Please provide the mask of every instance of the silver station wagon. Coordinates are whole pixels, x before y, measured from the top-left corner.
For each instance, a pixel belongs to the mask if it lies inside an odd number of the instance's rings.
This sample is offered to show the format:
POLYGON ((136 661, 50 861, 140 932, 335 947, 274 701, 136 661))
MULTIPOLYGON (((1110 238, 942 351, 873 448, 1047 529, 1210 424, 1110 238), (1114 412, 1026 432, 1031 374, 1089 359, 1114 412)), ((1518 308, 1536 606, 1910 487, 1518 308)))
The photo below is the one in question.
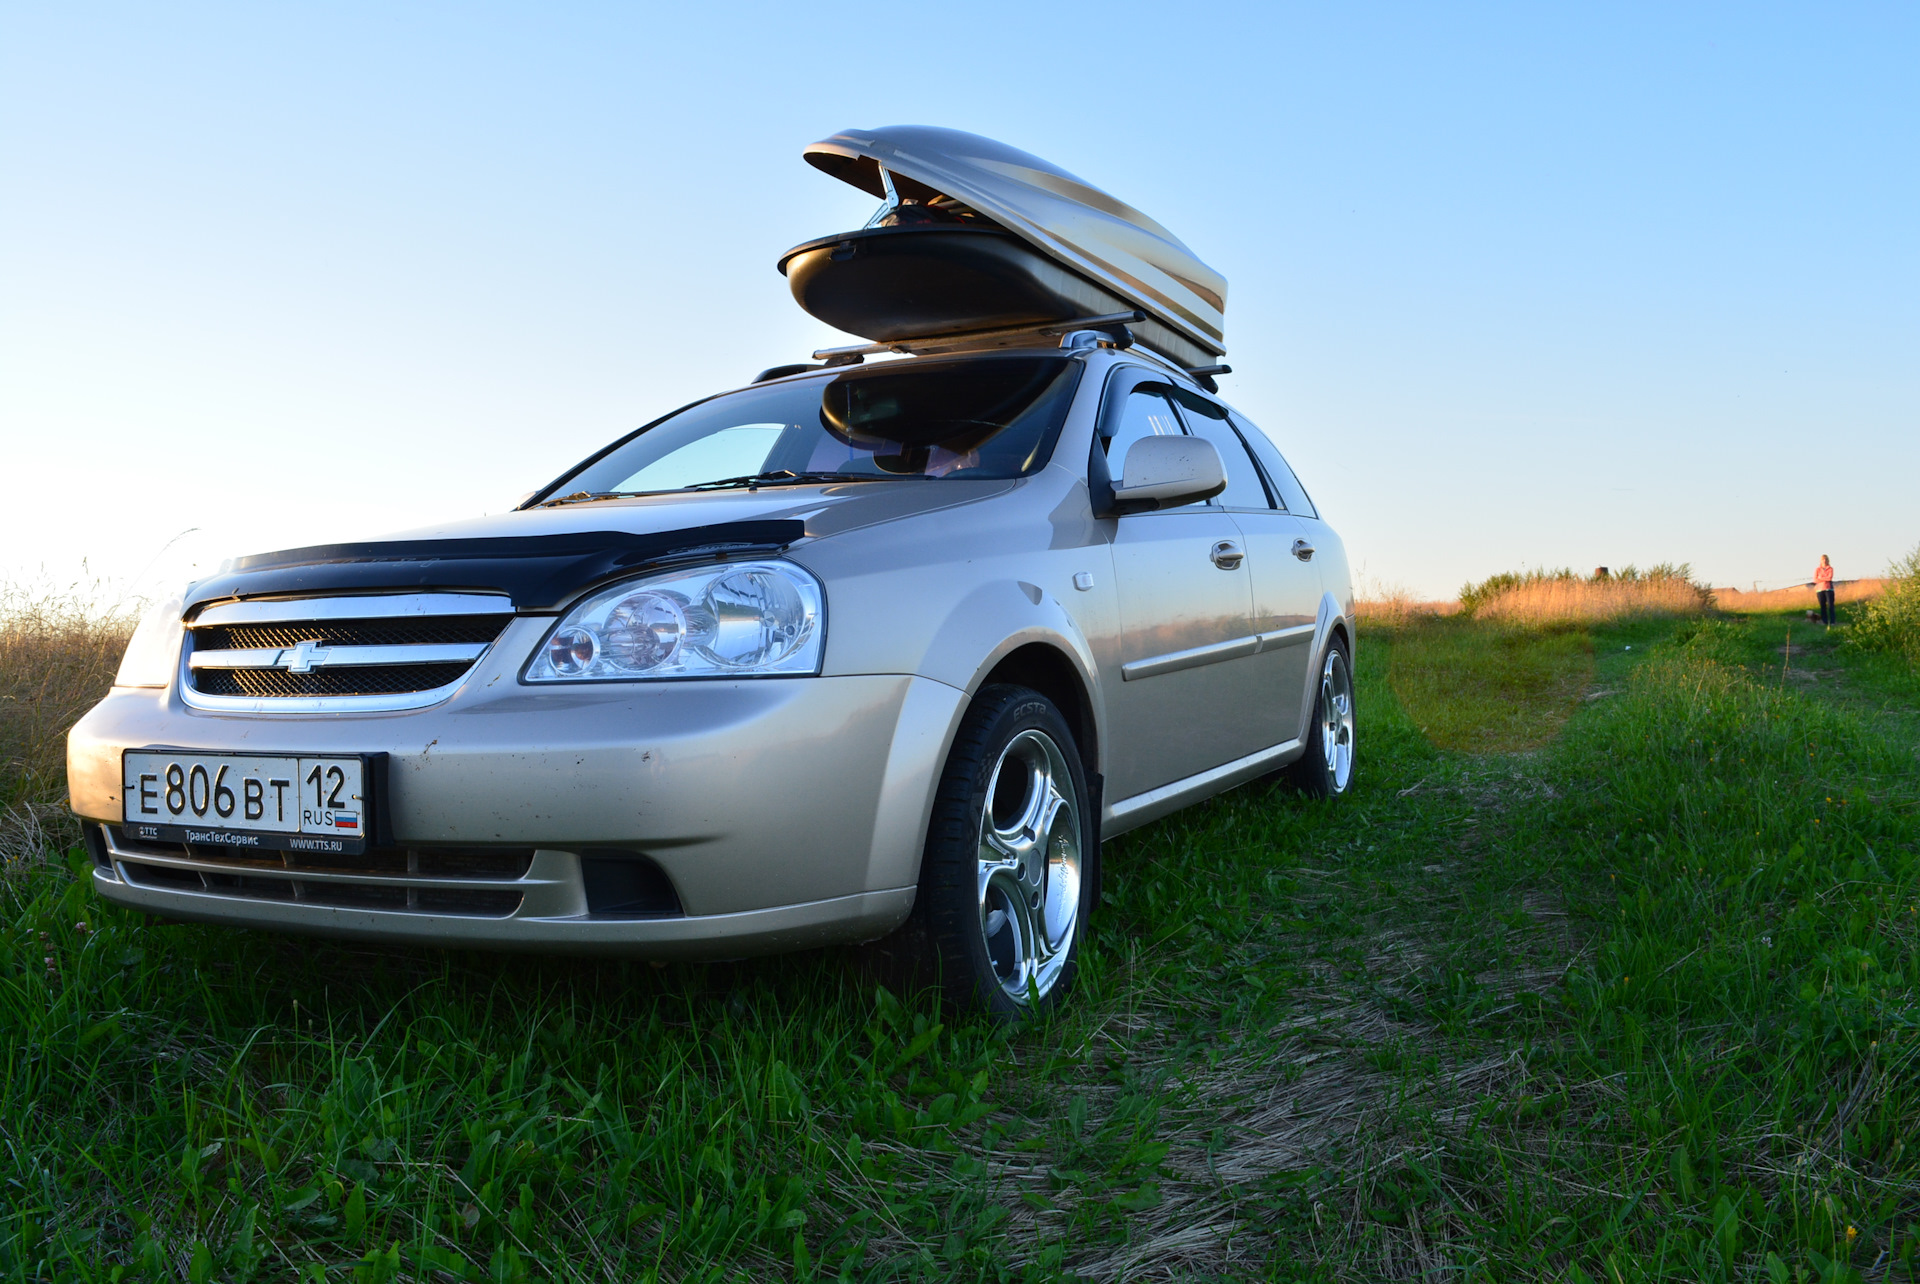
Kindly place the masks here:
POLYGON ((779 265, 802 307, 871 343, 832 350, 669 414, 598 452, 504 516, 357 543, 240 558, 143 619, 110 694, 71 731, 68 774, 102 897, 165 917, 384 941, 676 958, 732 957, 883 938, 960 1003, 1012 1017, 1065 991, 1098 890, 1100 841, 1247 781, 1283 774, 1311 796, 1341 796, 1354 768, 1353 617, 1345 552, 1268 436, 1216 396, 1225 283, 1153 220, 1033 156, 957 131, 907 127, 837 135, 807 150, 814 165, 883 199, 867 227, 797 246, 779 265))

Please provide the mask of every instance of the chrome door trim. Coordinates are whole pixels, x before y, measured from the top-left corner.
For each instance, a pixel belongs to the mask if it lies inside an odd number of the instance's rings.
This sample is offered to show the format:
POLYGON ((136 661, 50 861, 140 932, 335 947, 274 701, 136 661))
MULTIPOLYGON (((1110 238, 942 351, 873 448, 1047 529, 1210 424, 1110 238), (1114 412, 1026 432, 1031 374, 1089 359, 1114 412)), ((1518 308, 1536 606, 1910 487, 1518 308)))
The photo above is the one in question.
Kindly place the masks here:
POLYGON ((1270 631, 1258 635, 1260 653, 1264 653, 1307 642, 1315 635, 1318 627, 1317 623, 1308 623, 1270 631))
POLYGON ((1139 815, 1142 822, 1178 809, 1235 784, 1262 774, 1298 756, 1302 743, 1297 737, 1211 769, 1113 803, 1107 808, 1107 820, 1120 823, 1139 815))
POLYGON ((484 643, 307 647, 303 654, 300 647, 227 649, 192 652, 189 657, 190 669, 285 669, 297 671, 329 667, 379 666, 452 663, 470 663, 479 659, 489 646, 484 643))
POLYGON ((1133 681, 1254 654, 1260 649, 1260 638, 1254 634, 1128 662, 1121 666, 1122 681, 1133 681))
POLYGON ((438 593, 427 590, 410 590, 404 593, 336 596, 215 603, 202 609, 190 623, 193 628, 247 624, 304 622, 322 620, 371 619, 493 614, 510 615, 516 611, 508 596, 495 594, 438 593))

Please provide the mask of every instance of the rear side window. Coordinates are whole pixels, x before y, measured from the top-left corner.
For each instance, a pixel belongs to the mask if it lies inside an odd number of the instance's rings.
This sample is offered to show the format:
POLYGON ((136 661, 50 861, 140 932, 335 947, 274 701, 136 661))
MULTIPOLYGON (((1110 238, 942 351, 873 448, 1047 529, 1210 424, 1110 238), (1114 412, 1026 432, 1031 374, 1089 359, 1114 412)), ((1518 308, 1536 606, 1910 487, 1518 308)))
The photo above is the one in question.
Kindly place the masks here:
POLYGON ((1282 506, 1291 513, 1305 518, 1317 518, 1317 513, 1310 499, 1286 461, 1264 432, 1236 413, 1234 420, 1265 470, 1282 506))

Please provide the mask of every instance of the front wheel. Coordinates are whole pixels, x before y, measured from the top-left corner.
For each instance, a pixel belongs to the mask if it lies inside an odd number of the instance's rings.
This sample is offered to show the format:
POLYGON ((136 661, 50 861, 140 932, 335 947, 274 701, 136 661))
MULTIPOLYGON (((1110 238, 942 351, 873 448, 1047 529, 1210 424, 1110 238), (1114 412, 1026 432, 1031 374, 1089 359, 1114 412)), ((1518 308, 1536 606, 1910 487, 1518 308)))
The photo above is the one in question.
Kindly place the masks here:
POLYGON ((1335 798, 1344 795, 1350 787, 1355 763, 1355 707, 1351 665, 1345 643, 1337 636, 1330 641, 1325 654, 1305 753, 1288 769, 1290 779, 1300 791, 1312 797, 1335 798))
POLYGON ((923 861, 919 891, 910 928, 921 970, 933 972, 946 996, 957 1005, 980 1008, 1004 1019, 1018 1018, 1055 1002, 1071 985, 1095 885, 1088 792, 1077 749, 1063 717, 1049 699, 1027 688, 995 685, 982 690, 966 715, 941 778, 923 861))

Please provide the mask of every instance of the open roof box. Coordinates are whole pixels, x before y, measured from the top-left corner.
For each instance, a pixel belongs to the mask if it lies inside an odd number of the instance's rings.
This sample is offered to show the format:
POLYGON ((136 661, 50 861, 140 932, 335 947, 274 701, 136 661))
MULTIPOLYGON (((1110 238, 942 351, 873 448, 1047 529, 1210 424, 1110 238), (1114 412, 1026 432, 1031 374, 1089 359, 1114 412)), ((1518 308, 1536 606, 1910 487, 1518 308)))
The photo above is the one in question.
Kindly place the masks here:
POLYGON ((866 228, 806 242, 788 251, 778 263, 801 307, 830 325, 884 344, 1027 327, 1137 309, 1147 316, 1131 328, 1140 343, 1189 368, 1208 365, 1222 355, 1226 281, 1162 226, 1121 201, 1033 155, 960 130, 897 125, 872 131, 844 131, 805 149, 810 164, 887 202, 866 228))

